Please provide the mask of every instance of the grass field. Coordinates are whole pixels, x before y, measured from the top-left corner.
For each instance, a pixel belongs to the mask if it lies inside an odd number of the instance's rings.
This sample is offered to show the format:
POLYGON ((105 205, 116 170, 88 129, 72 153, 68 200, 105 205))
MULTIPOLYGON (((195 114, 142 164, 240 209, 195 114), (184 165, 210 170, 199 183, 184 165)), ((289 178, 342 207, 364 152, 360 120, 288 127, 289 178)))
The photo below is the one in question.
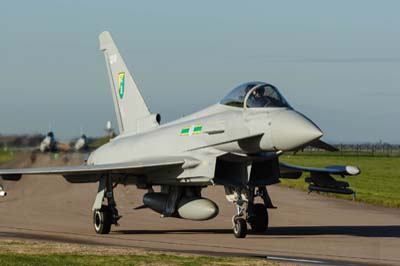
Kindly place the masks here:
POLYGON ((217 265, 276 265, 278 264, 266 263, 262 264, 249 261, 249 264, 242 259, 237 263, 234 258, 223 258, 188 256, 165 255, 161 254, 127 255, 89 255, 67 254, 47 254, 43 255, 23 254, 0 254, 1 266, 12 266, 16 265, 21 266, 53 266, 64 265, 75 266, 79 265, 88 266, 116 266, 139 265, 180 265, 184 266, 217 265))
MULTIPOLYGON (((346 178, 334 177, 339 180, 344 180, 348 182, 351 188, 355 190, 357 194, 357 201, 392 207, 400 208, 400 158, 392 157, 379 157, 357 156, 340 156, 332 154, 310 154, 284 155, 280 157, 281 161, 292 164, 308 166, 322 167, 332 165, 354 165, 359 167, 362 171, 360 175, 346 178)), ((282 185, 303 190, 307 190, 308 184, 304 182, 304 178, 308 175, 304 174, 301 178, 297 180, 281 179, 282 185)), ((353 197, 334 194, 329 194, 329 196, 351 199, 353 197)))
POLYGON ((79 265, 90 266, 107 266, 148 265, 193 266, 212 265, 216 265, 220 266, 225 265, 256 265, 264 266, 283 265, 276 262, 259 259, 232 257, 216 257, 180 254, 164 254, 157 252, 150 252, 141 250, 124 248, 95 246, 62 243, 40 242, 8 240, 0 240, 0 266, 57 266, 62 265, 75 266, 79 265))
POLYGON ((0 150, 0 164, 7 162, 14 158, 15 154, 13 151, 8 151, 0 150))
POLYGON ((89 143, 89 147, 92 149, 96 149, 110 141, 108 137, 101 137, 103 138, 98 138, 94 140, 89 143))

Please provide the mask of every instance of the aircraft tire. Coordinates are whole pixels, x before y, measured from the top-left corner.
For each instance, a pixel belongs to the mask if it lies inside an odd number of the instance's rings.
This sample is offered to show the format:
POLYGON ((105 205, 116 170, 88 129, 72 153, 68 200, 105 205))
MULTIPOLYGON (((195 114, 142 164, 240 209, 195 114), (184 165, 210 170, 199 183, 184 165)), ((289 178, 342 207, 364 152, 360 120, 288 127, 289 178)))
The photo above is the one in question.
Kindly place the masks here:
POLYGON ((247 234, 247 224, 245 220, 246 219, 241 218, 237 218, 234 223, 234 225, 233 232, 236 238, 245 238, 247 234))
POLYGON ((250 225, 253 231, 259 233, 265 232, 268 228, 269 219, 268 214, 268 212, 264 204, 258 203, 256 204, 254 204, 254 210, 255 218, 251 223, 250 221, 250 225))
POLYGON ((93 214, 93 223, 95 231, 98 234, 109 234, 110 230, 111 230, 112 220, 112 214, 108 207, 104 205, 103 204, 100 210, 95 210, 93 214))

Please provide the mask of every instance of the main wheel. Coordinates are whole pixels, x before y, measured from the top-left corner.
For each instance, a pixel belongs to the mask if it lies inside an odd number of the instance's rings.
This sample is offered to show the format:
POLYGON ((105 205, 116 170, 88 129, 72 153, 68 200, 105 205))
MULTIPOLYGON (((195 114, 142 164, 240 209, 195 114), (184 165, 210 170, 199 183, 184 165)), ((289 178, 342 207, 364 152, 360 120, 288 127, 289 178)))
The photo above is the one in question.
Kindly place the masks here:
POLYGON ((246 219, 241 218, 237 218, 234 223, 235 223, 234 226, 233 231, 236 238, 245 238, 247 234, 247 224, 245 220, 246 219))
POLYGON ((112 212, 107 206, 103 205, 102 206, 100 210, 95 210, 93 214, 93 221, 95 232, 99 234, 107 234, 110 232, 112 223, 112 212))
POLYGON ((268 214, 268 212, 264 204, 258 203, 256 205, 255 203, 253 207, 254 209, 254 213, 255 217, 250 223, 250 225, 253 231, 259 233, 264 232, 267 230, 269 221, 268 214))

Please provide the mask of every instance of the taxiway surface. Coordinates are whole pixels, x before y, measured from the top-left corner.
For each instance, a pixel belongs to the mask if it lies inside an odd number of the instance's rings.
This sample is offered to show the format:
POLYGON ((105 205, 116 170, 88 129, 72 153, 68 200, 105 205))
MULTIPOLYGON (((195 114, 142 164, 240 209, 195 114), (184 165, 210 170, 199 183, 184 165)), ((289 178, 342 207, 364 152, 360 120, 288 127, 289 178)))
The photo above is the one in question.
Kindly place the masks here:
MULTIPOLYGON (((223 187, 209 187, 203 191, 203 195, 215 201, 220 206, 220 213, 213 221, 197 222, 171 218, 160 218, 160 215, 147 209, 137 210, 132 209, 142 204, 142 195, 146 192, 131 186, 117 186, 115 193, 119 211, 122 216, 119 227, 113 227, 110 235, 96 235, 92 227, 92 216, 91 209, 97 190, 97 184, 69 184, 60 176, 25 176, 21 182, 3 182, 8 194, 7 198, 0 198, 0 238, 26 238, 108 245, 114 245, 148 249, 216 255, 232 255, 306 259, 323 262, 330 261, 334 264, 367 264, 400 265, 400 210, 374 206, 338 199, 327 198, 317 194, 311 194, 277 186, 268 187, 273 201, 278 208, 270 211, 270 228, 266 234, 250 234, 244 239, 235 239, 231 230, 231 219, 235 208, 225 200, 223 187)), ((40 155, 36 163, 32 165, 28 159, 22 159, 7 166, 15 167, 32 167, 58 165, 64 164, 63 160, 54 160, 48 155, 40 155)), ((82 156, 75 153, 68 164, 81 164, 82 156)))

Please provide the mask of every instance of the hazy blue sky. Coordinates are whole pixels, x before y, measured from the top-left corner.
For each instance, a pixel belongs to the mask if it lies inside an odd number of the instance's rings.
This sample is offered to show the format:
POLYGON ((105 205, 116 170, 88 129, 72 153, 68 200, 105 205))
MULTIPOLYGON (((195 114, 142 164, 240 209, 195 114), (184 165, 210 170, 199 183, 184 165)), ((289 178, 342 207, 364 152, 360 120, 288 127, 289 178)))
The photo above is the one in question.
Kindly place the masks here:
POLYGON ((98 49, 98 34, 104 30, 110 31, 135 79, 152 111, 161 113, 164 122, 198 110, 218 101, 236 85, 249 80, 263 80, 276 85, 295 108, 308 116, 325 131, 325 139, 339 142, 362 141, 384 141, 400 143, 400 74, 400 1, 369 1, 365 0, 327 1, 231 1, 5 1, 0 8, 0 48, 2 52, 0 63, 0 133, 47 132, 50 123, 57 136, 64 138, 79 135, 81 126, 88 135, 102 135, 106 120, 116 121, 103 56, 98 49))

